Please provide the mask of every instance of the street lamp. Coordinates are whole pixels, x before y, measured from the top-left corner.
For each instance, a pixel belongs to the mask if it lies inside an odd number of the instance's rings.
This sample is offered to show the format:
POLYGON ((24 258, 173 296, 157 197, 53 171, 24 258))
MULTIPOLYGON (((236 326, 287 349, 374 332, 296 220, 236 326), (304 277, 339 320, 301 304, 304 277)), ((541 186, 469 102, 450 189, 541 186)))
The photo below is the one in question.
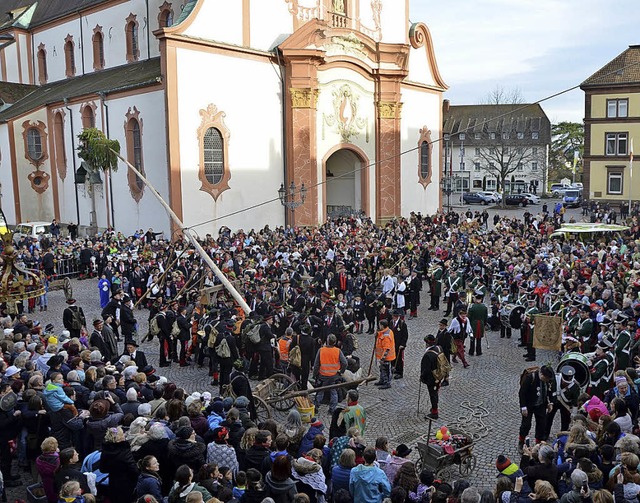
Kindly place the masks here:
POLYGON ((287 208, 292 211, 304 204, 306 198, 307 190, 303 182, 299 190, 299 198, 300 199, 296 200, 296 193, 298 189, 293 181, 292 181, 288 189, 284 187, 286 186, 282 183, 278 193, 281 204, 287 208))
POLYGON ((443 177, 440 183, 442 191, 447 197, 447 212, 451 212, 451 194, 455 192, 457 184, 459 177, 457 173, 443 177))

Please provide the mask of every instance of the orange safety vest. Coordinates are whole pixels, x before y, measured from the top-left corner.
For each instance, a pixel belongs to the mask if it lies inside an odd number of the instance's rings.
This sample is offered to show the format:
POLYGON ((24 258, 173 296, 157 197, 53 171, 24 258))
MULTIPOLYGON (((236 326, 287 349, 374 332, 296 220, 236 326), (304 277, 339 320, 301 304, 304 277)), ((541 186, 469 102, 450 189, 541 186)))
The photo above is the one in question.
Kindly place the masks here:
POLYGON ((319 360, 320 364, 319 369, 319 374, 322 376, 335 376, 340 370, 340 349, 335 347, 322 347, 320 350, 319 360))
POLYGON ((385 350, 389 350, 386 357, 385 356, 384 361, 390 361, 395 360, 396 356, 395 351, 394 332, 390 329, 385 329, 387 330, 377 332, 376 348, 375 349, 376 353, 376 357, 378 360, 382 360, 385 350))
POLYGON ((283 337, 278 340, 278 347, 280 355, 280 360, 284 362, 289 362, 289 348, 291 344, 292 340, 283 337))

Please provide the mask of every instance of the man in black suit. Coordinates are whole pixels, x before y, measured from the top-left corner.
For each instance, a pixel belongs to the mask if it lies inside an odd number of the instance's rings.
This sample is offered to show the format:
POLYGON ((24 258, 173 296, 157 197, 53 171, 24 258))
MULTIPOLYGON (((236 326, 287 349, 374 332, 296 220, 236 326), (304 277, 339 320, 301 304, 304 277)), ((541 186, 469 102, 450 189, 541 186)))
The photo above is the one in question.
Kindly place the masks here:
POLYGON ((404 319, 404 311, 401 309, 395 309, 392 314, 392 319, 390 327, 394 334, 396 360, 392 362, 392 366, 394 369, 394 379, 400 379, 403 377, 404 367, 404 353, 408 340, 408 330, 407 325, 404 319))
POLYGON ((522 418, 519 433, 519 438, 518 445, 521 450, 532 425, 532 420, 534 416, 536 421, 535 430, 535 435, 536 443, 546 440, 546 420, 547 414, 550 410, 549 387, 551 380, 555 378, 555 373, 550 366, 546 365, 537 370, 525 370, 521 378, 519 393, 519 400, 522 418))
POLYGON ((120 335, 119 331, 120 317, 121 301, 124 296, 124 291, 119 287, 112 295, 110 302, 105 307, 102 311, 101 315, 104 320, 110 315, 112 320, 110 325, 113 331, 117 341, 120 341, 120 335))
POLYGON ((148 364, 145 353, 137 348, 139 348, 138 343, 134 340, 127 340, 125 343, 125 351, 123 352, 123 356, 129 356, 133 362, 134 361, 137 366, 139 371, 143 369, 148 366, 148 364))

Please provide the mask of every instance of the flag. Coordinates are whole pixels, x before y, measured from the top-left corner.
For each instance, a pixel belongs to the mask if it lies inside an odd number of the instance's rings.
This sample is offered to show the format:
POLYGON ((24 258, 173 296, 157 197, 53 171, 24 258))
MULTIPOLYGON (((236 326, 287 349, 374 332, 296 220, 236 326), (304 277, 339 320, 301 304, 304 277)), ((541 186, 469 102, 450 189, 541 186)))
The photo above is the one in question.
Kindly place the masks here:
POLYGON ((573 168, 573 173, 576 173, 577 161, 578 163, 579 155, 579 151, 577 150, 574 151, 573 168))
POLYGON ((633 138, 631 138, 630 141, 630 148, 629 146, 630 152, 630 163, 634 162, 633 161, 633 138))
POLYGON ((554 316, 540 315, 534 315, 535 326, 533 342, 533 347, 539 349, 559 351, 561 349, 562 339, 562 318, 554 316))

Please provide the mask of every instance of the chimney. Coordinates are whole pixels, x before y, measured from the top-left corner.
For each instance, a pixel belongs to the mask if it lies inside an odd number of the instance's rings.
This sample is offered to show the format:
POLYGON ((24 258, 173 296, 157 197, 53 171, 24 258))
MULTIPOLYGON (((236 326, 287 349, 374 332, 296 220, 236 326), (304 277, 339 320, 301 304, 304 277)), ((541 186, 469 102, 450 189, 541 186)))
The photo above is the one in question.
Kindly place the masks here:
POLYGON ((443 114, 445 115, 449 113, 450 111, 450 100, 448 99, 444 99, 443 102, 443 114))

